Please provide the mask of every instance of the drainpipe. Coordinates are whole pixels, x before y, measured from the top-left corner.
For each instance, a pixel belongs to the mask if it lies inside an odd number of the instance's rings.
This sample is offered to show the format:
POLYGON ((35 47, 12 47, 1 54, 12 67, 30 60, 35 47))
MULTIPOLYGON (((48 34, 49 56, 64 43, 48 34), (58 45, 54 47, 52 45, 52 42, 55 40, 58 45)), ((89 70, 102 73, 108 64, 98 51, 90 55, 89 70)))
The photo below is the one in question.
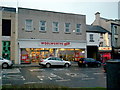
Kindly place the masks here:
POLYGON ((2 12, 4 8, 1 8, 0 13, 0 56, 2 56, 2 12))

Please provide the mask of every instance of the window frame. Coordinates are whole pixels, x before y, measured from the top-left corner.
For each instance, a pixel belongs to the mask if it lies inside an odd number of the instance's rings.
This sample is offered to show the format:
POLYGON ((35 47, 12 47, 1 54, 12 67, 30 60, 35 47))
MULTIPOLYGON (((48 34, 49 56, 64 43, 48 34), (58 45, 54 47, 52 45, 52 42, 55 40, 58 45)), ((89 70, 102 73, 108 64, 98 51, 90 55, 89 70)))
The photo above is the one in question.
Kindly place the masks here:
POLYGON ((42 32, 46 31, 46 21, 44 20, 40 20, 39 23, 39 31, 44 31, 42 32), (44 28, 44 30, 40 29, 43 28, 44 28), (43 23, 44 21, 44 25, 42 25, 43 23))
POLYGON ((64 25, 65 29, 64 30, 65 33, 70 33, 70 28, 71 24, 69 23, 66 23, 64 25), (68 28, 67 25, 67 24, 68 24, 68 28), (69 31, 66 30, 68 29, 69 31))
POLYGON ((114 26, 114 34, 117 35, 118 33, 117 26, 114 26))
POLYGON ((57 22, 53 22, 52 25, 52 31, 55 32, 59 32, 59 23, 57 22), (58 31, 56 31, 57 28, 58 31), (58 25, 55 25, 56 24, 58 25))
POLYGON ((33 20, 31 19, 26 19, 25 22, 25 31, 29 32, 33 31, 33 20), (32 21, 28 23, 30 24, 28 25, 27 21, 28 21, 32 21), (28 28, 29 28, 29 29, 28 30, 28 28))
POLYGON ((81 24, 76 24, 76 33, 82 33, 81 32, 81 24), (78 27, 78 25, 79 25, 79 26, 78 27), (79 32, 78 31, 79 29, 79 32))
POLYGON ((89 34, 89 42, 94 42, 94 34, 89 34))

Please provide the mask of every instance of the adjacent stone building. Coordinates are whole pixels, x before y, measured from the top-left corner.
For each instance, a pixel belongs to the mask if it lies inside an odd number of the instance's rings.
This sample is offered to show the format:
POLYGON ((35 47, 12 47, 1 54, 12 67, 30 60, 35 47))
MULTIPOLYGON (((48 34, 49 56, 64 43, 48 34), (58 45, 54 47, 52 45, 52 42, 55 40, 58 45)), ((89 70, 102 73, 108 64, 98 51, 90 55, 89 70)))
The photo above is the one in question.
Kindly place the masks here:
POLYGON ((17 40, 18 35, 17 30, 18 32, 17 25, 18 21, 17 20, 17 15, 16 10, 15 8, 5 7, 0 7, 0 56, 4 57, 4 58, 12 60, 16 63, 18 63, 17 58, 18 60, 18 56, 17 52, 18 54, 18 48, 17 50, 18 45, 17 40))
POLYGON ((112 46, 111 45, 111 33, 105 29, 99 26, 95 25, 87 25, 87 32, 86 30, 87 38, 87 57, 89 58, 93 58, 102 62, 106 62, 104 61, 111 59, 112 46))
POLYGON ((111 34, 111 42, 113 53, 112 51, 113 55, 112 54, 113 58, 120 58, 119 54, 117 57, 115 54, 116 52, 117 54, 120 50, 120 20, 118 19, 115 20, 109 19, 104 18, 100 17, 100 13, 98 11, 95 15, 96 18, 95 19, 93 23, 92 24, 92 25, 96 25, 100 26, 104 28, 110 32, 111 32, 112 36, 111 34))

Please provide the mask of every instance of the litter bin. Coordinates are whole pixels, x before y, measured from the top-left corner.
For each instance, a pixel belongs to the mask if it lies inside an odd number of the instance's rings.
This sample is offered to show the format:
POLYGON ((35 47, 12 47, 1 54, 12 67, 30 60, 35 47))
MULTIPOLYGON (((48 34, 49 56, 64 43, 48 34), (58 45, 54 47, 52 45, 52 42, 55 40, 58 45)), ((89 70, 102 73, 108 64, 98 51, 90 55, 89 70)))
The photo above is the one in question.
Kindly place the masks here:
POLYGON ((115 89, 116 90, 120 90, 120 59, 112 59, 107 61, 106 70, 107 74, 106 72, 107 76, 107 90, 111 90, 115 89))

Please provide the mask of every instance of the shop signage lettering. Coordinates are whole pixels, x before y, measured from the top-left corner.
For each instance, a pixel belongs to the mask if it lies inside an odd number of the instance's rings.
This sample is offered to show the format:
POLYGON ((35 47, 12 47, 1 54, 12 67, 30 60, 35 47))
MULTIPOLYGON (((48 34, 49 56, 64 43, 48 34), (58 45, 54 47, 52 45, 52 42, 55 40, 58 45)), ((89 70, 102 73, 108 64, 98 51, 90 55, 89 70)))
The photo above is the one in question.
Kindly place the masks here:
POLYGON ((110 47, 99 47, 99 50, 112 50, 112 48, 110 47))
POLYGON ((60 45, 65 46, 70 45, 70 42, 41 42, 41 45, 60 45))

